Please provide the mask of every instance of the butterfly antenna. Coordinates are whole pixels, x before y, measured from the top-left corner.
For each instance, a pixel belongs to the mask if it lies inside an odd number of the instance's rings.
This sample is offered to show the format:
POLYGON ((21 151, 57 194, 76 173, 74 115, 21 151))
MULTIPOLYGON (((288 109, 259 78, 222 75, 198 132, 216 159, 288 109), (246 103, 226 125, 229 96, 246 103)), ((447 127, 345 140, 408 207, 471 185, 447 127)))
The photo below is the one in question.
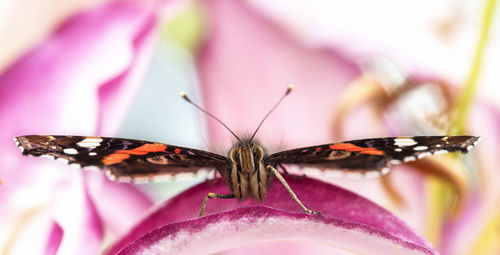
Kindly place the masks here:
POLYGON ((180 95, 182 98, 188 102, 207 115, 213 118, 214 119, 226 128, 241 144, 242 142, 238 136, 224 123, 219 119, 212 114, 208 112, 190 100, 187 95, 183 92, 181 92, 180 95))
POLYGON ((257 128, 254 132, 249 141, 251 142, 258 131, 261 127, 264 122, 273 111, 278 107, 285 97, 289 95, 290 94, 294 87, 294 85, 292 84, 290 84, 287 89, 285 93, 283 94, 279 100, 274 106, 265 116, 262 120, 257 128))

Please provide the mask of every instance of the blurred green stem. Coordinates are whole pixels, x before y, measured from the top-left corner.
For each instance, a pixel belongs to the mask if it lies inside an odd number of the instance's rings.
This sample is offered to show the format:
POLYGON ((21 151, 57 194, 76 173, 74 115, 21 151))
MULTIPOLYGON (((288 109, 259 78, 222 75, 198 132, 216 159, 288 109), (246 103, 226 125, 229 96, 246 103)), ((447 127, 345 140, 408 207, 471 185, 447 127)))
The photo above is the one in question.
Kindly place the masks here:
POLYGON ((465 85, 460 93, 456 106, 457 108, 457 114, 454 125, 451 126, 450 134, 464 134, 467 130, 467 123, 469 110, 474 98, 474 94, 477 86, 477 82, 480 73, 484 52, 490 33, 496 5, 497 1, 495 0, 486 0, 486 4, 483 19, 480 35, 478 43, 468 78, 465 85))

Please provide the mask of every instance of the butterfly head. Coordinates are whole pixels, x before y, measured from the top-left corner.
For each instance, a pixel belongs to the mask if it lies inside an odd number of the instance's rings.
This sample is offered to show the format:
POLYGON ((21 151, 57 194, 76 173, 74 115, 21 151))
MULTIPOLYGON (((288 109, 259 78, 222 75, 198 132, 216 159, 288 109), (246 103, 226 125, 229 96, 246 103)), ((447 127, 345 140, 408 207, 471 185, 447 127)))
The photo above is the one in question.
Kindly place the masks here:
POLYGON ((231 149, 230 154, 230 158, 232 162, 241 172, 246 173, 252 173, 256 171, 259 165, 263 160, 264 156, 264 152, 261 146, 252 141, 248 140, 244 140, 238 143, 231 149))
POLYGON ((269 183, 269 171, 266 169, 264 161, 264 152, 261 146, 255 143, 253 139, 268 116, 274 111, 287 95, 289 95, 293 88, 293 85, 290 85, 282 96, 274 106, 264 117, 248 140, 241 139, 224 123, 216 117, 191 101, 183 92, 180 96, 186 101, 194 106, 204 113, 218 122, 228 130, 238 141, 228 154, 231 161, 229 173, 227 176, 224 176, 232 190, 236 199, 241 200, 247 197, 252 197, 260 201, 264 200, 266 196, 269 183))

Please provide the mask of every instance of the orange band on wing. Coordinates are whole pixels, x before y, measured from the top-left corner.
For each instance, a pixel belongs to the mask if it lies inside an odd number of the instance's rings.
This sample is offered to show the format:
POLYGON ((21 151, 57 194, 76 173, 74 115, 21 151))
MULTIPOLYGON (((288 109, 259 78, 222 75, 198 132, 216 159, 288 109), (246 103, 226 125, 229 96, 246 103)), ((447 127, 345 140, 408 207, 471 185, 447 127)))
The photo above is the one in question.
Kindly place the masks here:
POLYGON ((163 145, 159 144, 145 144, 130 150, 120 150, 103 158, 102 163, 106 165, 117 164, 115 163, 120 163, 124 160, 129 158, 131 154, 132 155, 145 155, 151 152, 165 152, 165 151, 167 147, 163 145))
POLYGON ((127 154, 136 155, 144 155, 150 152, 158 152, 165 151, 165 150, 167 147, 163 145, 159 144, 145 144, 141 146, 130 150, 121 150, 114 152, 117 153, 127 154))
POLYGON ((360 151, 364 148, 354 145, 355 144, 345 143, 338 143, 340 144, 335 144, 328 146, 333 150, 337 150, 354 151, 360 151))
POLYGON ((384 152, 372 147, 366 148, 360 147, 353 144, 347 143, 340 143, 338 144, 334 144, 329 146, 330 149, 335 150, 341 150, 353 152, 359 152, 363 154, 378 155, 384 155, 384 152))
POLYGON ((384 155, 384 152, 376 149, 374 148, 365 148, 363 149, 367 149, 360 152, 362 154, 379 155, 384 155))
POLYGON ((127 159, 131 156, 129 154, 125 154, 116 153, 112 154, 111 154, 103 158, 102 163, 105 165, 109 165, 119 163, 126 159, 127 159))

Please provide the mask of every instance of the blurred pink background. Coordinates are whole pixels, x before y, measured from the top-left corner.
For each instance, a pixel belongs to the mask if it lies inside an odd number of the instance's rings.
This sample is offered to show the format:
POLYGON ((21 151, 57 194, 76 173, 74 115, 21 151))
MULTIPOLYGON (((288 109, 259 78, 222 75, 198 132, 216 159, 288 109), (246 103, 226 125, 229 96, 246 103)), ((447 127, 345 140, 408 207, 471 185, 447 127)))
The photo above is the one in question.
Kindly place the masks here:
MULTIPOLYGON (((53 134, 115 136, 155 141, 209 150, 225 155, 234 139, 226 130, 181 100, 179 92, 184 91, 195 101, 220 118, 239 135, 249 135, 290 83, 295 85, 295 90, 266 122, 257 137, 270 152, 296 147, 350 139, 381 136, 446 134, 456 115, 444 110, 450 103, 435 84, 441 82, 455 102, 469 78, 481 32, 484 27, 483 17, 488 1, 348 1, 205 1, 5 0, 0 3, 0 117, 0 230, 0 254, 97 254, 107 249, 163 201, 206 179, 182 180, 174 182, 135 185, 111 183, 99 172, 85 172, 73 169, 59 162, 23 157, 12 141, 13 136, 32 134, 53 134), (407 95, 394 93, 407 77, 420 86, 407 95)), ((482 136, 481 145, 467 156, 438 158, 452 172, 444 172, 445 178, 439 178, 408 167, 396 167, 388 178, 404 203, 402 207, 378 179, 359 180, 332 178, 310 168, 308 174, 357 193, 377 203, 399 217, 443 254, 499 254, 500 189, 496 182, 500 177, 498 151, 500 144, 499 62, 500 54, 498 7, 496 5, 474 91, 474 99, 467 118, 467 134, 482 136), (458 193, 461 208, 457 216, 449 216, 458 193)))

